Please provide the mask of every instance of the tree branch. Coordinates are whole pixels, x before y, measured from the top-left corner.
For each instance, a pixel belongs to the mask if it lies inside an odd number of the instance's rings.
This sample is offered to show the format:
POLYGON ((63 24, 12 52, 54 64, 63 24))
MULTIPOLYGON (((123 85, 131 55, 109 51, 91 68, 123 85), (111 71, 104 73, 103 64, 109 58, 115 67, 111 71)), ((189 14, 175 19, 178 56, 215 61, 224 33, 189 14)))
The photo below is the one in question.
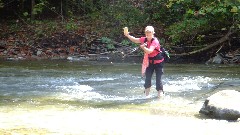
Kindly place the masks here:
POLYGON ((231 28, 228 33, 224 36, 218 40, 213 43, 209 45, 205 45, 207 46, 198 50, 195 50, 191 52, 184 53, 178 54, 170 54, 173 56, 186 56, 191 55, 204 51, 212 48, 213 47, 217 46, 226 41, 229 40, 229 36, 233 34, 235 31, 231 31, 231 28))

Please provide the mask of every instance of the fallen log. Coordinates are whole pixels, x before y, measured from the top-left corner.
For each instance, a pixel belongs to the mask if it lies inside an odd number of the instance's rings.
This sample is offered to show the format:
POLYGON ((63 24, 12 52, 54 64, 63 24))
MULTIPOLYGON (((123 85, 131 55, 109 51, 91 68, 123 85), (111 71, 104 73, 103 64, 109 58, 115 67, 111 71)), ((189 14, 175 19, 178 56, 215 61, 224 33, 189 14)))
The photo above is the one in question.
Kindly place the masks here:
POLYGON ((185 53, 177 54, 171 54, 171 56, 187 56, 202 52, 210 49, 214 47, 218 46, 227 41, 228 41, 230 36, 235 33, 235 31, 231 31, 231 29, 227 34, 218 40, 213 43, 209 45, 203 45, 207 47, 205 47, 200 49, 185 53))

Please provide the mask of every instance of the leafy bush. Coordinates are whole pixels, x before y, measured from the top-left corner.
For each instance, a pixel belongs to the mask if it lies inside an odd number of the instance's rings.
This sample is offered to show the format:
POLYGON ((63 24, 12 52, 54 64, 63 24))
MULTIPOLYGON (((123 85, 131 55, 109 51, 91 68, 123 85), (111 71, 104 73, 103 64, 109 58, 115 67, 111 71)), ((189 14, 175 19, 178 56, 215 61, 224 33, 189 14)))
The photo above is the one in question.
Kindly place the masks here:
MULTIPOLYGON (((147 25, 153 25, 156 29, 161 28, 166 36, 165 39, 169 42, 175 44, 179 42, 186 41, 190 39, 201 43, 205 34, 213 31, 217 31, 221 33, 231 30, 237 31, 239 35, 240 23, 240 0, 150 0, 92 0, 64 0, 60 1, 35 0, 35 6, 31 7, 31 2, 27 3, 24 1, 15 0, 8 4, 8 1, 0 0, 0 7, 3 11, 0 15, 13 15, 7 18, 16 17, 12 20, 21 20, 21 22, 36 21, 37 16, 34 21, 32 20, 34 15, 48 15, 43 18, 54 17, 61 17, 64 28, 60 29, 73 30, 77 30, 80 24, 83 28, 86 24, 91 27, 91 30, 103 37, 108 37, 112 39, 122 39, 122 28, 128 26, 134 32, 139 31, 147 25), (76 18, 81 16, 81 25, 79 20, 73 18, 76 18), (65 23, 65 20, 71 20, 69 21, 65 23), (30 13, 29 9, 33 10, 30 13), (12 13, 6 13, 7 11, 12 13), (170 40, 168 40, 170 36, 170 40)), ((53 31, 58 28, 56 28, 55 24, 49 24, 49 28, 40 27, 35 30, 38 35, 47 35, 48 30, 53 31)), ((123 46, 124 45, 136 46, 132 43, 128 43, 127 41, 122 41, 123 46)), ((110 41, 108 44, 110 49, 114 47, 110 41)), ((13 25, 13 29, 17 29, 18 25, 13 25)))
POLYGON ((197 33, 199 33, 204 30, 208 29, 208 21, 206 19, 202 18, 203 19, 186 19, 180 22, 176 23, 172 25, 167 29, 166 34, 169 35, 172 40, 172 42, 176 43, 181 41, 181 40, 190 38, 195 37, 197 33))
POLYGON ((121 44, 125 46, 130 46, 135 47, 139 45, 128 40, 122 40, 121 44))
POLYGON ((66 25, 66 30, 70 31, 73 30, 77 30, 78 26, 77 25, 74 21, 73 19, 70 19, 69 23, 68 21, 66 25))
MULTIPOLYGON (((177 9, 184 9, 184 11, 180 18, 176 17, 174 17, 176 21, 172 24, 168 25, 166 33, 169 37, 171 37, 173 43, 176 43, 181 41, 185 41, 191 39, 201 41, 203 32, 204 33, 208 33, 212 31, 217 31, 228 30, 233 29, 231 28, 237 29, 240 18, 239 13, 240 15, 240 6, 236 6, 240 4, 240 2, 238 1, 226 0, 227 1, 213 0, 204 0, 198 1, 184 0, 168 0, 167 4, 168 8, 168 10, 173 11, 177 9)), ((171 12, 175 14, 176 16, 175 12, 171 12)))
POLYGON ((126 26, 133 29, 136 28, 143 27, 146 23, 147 17, 148 19, 148 14, 146 14, 137 6, 131 1, 126 0, 122 1, 114 1, 110 2, 107 0, 101 0, 100 4, 103 4, 100 6, 100 10, 96 11, 98 13, 99 18, 103 20, 104 24, 101 28, 104 29, 111 29, 107 36, 113 38, 114 38, 119 35, 120 32, 122 35, 122 28, 126 26))
POLYGON ((115 47, 113 43, 113 39, 112 41, 111 39, 106 37, 102 37, 101 40, 102 42, 106 44, 107 49, 110 50, 115 49, 115 47))

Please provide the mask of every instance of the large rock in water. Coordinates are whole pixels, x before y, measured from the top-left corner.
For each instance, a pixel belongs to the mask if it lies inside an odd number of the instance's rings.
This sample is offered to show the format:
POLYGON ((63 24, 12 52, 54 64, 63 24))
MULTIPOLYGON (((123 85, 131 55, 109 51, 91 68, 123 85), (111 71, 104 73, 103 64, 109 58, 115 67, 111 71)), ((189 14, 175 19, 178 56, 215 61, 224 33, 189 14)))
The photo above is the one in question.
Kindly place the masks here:
POLYGON ((199 112, 208 116, 212 118, 222 119, 229 120, 238 120, 236 119, 240 118, 240 92, 233 90, 222 90, 224 91, 220 91, 214 94, 207 99, 205 100, 204 104, 199 112))

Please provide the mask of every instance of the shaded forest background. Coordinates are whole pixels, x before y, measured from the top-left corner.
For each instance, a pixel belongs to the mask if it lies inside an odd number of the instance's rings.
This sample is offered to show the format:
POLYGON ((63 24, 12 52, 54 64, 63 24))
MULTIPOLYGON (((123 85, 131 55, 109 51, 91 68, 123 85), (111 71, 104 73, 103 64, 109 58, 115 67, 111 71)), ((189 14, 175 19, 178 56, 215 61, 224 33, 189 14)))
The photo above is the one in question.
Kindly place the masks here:
POLYGON ((239 63, 240 59, 240 30, 240 26, 239 22, 240 18, 240 0, 57 0, 0 0, 0 56, 4 57, 25 58, 42 57, 49 58, 70 55, 102 54, 108 52, 118 52, 123 55, 136 55, 141 56, 142 52, 136 49, 138 45, 132 43, 123 36, 122 28, 127 26, 132 35, 137 36, 144 36, 143 29, 148 25, 155 26, 156 36, 160 39, 161 45, 168 49, 173 59, 172 60, 195 62, 204 62, 217 55, 221 56, 222 60, 220 63, 239 63))

